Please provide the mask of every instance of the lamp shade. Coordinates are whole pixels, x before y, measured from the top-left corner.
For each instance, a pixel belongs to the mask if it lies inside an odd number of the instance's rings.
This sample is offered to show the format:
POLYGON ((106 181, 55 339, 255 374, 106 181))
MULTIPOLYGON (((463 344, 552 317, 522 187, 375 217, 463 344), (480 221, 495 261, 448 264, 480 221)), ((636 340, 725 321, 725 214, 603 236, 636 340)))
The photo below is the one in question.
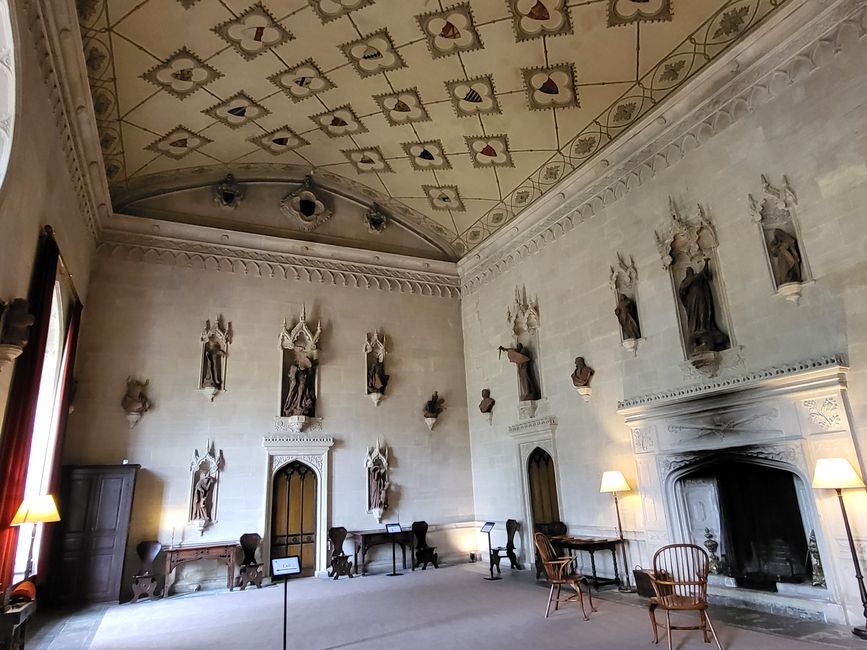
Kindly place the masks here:
POLYGON ((822 458, 817 461, 812 484, 813 488, 828 488, 832 489, 855 488, 863 488, 865 485, 847 459, 841 458, 822 458))
POLYGON ((607 471, 603 473, 600 491, 604 493, 609 492, 624 492, 632 490, 621 472, 616 470, 614 471, 607 471))
POLYGON ((10 526, 18 526, 27 523, 48 523, 61 521, 53 495, 47 494, 46 495, 26 496, 22 502, 18 510, 11 521, 10 526))

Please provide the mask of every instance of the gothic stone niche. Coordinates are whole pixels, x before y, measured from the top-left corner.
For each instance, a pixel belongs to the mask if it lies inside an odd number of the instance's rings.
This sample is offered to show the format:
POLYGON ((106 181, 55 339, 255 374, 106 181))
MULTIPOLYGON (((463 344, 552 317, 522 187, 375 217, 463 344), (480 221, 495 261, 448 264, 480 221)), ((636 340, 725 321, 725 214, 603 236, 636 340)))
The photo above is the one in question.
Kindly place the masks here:
POLYGON ((380 445, 378 438, 375 447, 368 447, 365 462, 365 467, 367 471, 367 512, 374 515, 380 524, 384 512, 388 507, 388 490, 390 486, 388 471, 388 447, 380 445))
POLYGON ((716 272, 719 266, 716 250, 718 243, 714 227, 699 204, 695 216, 682 218, 670 197, 671 217, 655 232, 657 245, 663 264, 663 268, 669 272, 678 308, 678 319, 685 356, 690 363, 698 369, 713 375, 718 369, 721 357, 720 352, 731 348, 730 328, 721 280, 716 272))
POLYGON ((327 221, 333 214, 331 210, 319 197, 313 190, 312 177, 307 175, 300 188, 284 196, 281 202, 280 209, 287 216, 295 220, 304 231, 313 231, 327 221))
POLYGON ((372 336, 367 333, 364 346, 365 360, 366 393, 377 407, 385 394, 385 391, 390 377, 385 373, 384 360, 387 353, 385 345, 385 336, 379 337, 378 330, 375 330, 372 336))
POLYGON ((202 345, 199 381, 199 388, 213 401, 218 392, 226 390, 226 377, 228 350, 232 337, 232 323, 226 324, 221 315, 215 317, 213 321, 207 320, 200 338, 202 345))
POLYGON ((313 334, 306 321, 306 306, 302 305, 299 321, 290 329, 284 319, 279 341, 282 352, 281 406, 280 413, 283 417, 305 419, 315 417, 318 386, 318 365, 319 351, 318 344, 321 333, 321 321, 313 334))
POLYGON ((538 368, 534 368, 534 360, 538 364, 539 354, 539 315, 537 302, 528 299, 526 289, 515 288, 515 302, 507 310, 507 322, 510 327, 514 342, 510 347, 499 346, 499 354, 506 352, 508 360, 516 365, 519 414, 532 412, 529 417, 535 413, 535 405, 530 403, 541 399, 541 388, 538 378, 538 368))
POLYGON ((762 175, 762 197, 757 201, 752 195, 748 197, 753 220, 758 224, 764 252, 775 291, 797 305, 800 300, 802 285, 810 279, 809 268, 801 246, 802 238, 793 212, 798 200, 784 175, 782 188, 776 188, 769 183, 766 176, 762 175))
POLYGON ((205 450, 206 454, 200 457, 198 449, 194 450, 193 458, 190 464, 191 482, 189 509, 189 523, 195 525, 202 535, 206 528, 217 522, 217 515, 218 493, 220 474, 224 464, 223 452, 215 453, 215 449, 212 441, 208 439, 205 450))
POLYGON ((218 184, 214 189, 214 200, 217 205, 223 208, 232 209, 236 208, 244 197, 244 191, 236 181, 232 174, 227 174, 223 181, 218 184))
POLYGON ((618 265, 610 267, 610 286, 615 296, 615 307, 614 312, 619 324, 622 344, 627 350, 635 351, 641 334, 637 305, 637 271, 634 261, 630 256, 628 264, 622 255, 617 252, 618 265))

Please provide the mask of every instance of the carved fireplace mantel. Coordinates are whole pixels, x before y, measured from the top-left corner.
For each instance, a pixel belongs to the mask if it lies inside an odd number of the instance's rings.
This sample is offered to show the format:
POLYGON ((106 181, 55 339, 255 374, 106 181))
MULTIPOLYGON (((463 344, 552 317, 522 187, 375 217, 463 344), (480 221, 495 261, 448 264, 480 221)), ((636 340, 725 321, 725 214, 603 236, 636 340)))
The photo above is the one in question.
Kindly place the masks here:
POLYGON ((640 563, 647 566, 655 549, 671 542, 695 542, 688 529, 687 504, 679 481, 700 467, 722 460, 762 465, 790 472, 794 477, 806 532, 814 528, 827 579, 827 598, 823 606, 805 601, 804 612, 812 609, 817 616, 833 622, 844 622, 857 597, 848 580, 852 562, 836 547, 835 540, 844 536, 833 498, 809 487, 816 460, 822 457, 846 457, 857 467, 857 455, 847 401, 847 363, 844 355, 831 355, 813 360, 800 362, 624 400, 617 409, 630 430, 637 474, 637 491, 643 512, 646 537, 640 563))

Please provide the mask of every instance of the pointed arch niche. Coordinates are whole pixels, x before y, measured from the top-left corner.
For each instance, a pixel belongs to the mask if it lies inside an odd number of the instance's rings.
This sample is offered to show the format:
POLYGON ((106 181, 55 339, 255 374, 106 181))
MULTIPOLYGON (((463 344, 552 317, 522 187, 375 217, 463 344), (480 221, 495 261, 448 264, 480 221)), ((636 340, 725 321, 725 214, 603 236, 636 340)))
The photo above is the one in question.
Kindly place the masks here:
POLYGON ((324 575, 327 569, 327 531, 329 515, 329 460, 330 450, 334 443, 333 437, 325 435, 272 435, 263 438, 263 446, 266 452, 265 511, 262 560, 266 568, 266 573, 270 571, 272 529, 273 490, 275 477, 283 468, 296 461, 301 462, 312 470, 316 478, 315 521, 315 572, 317 576, 324 575))
POLYGON ((555 492, 556 504, 562 503, 557 456, 554 436, 557 426, 557 419, 551 416, 531 419, 509 427, 509 433, 515 444, 517 467, 522 493, 523 512, 520 522, 521 547, 520 552, 524 563, 532 565, 535 560, 533 537, 535 523, 534 518, 533 488, 529 473, 531 458, 544 458, 540 452, 551 458, 547 470, 552 472, 553 488, 555 492))

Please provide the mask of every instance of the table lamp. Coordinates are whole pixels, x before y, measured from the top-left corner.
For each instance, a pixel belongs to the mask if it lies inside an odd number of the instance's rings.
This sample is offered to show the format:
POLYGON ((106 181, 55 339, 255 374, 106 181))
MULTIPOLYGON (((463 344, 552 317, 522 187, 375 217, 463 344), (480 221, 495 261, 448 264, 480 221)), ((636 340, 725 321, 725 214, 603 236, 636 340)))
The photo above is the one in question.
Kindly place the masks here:
POLYGON ((620 542, 623 559, 625 582, 618 585, 618 590, 622 592, 632 593, 636 590, 629 585, 629 570, 626 559, 625 545, 622 530, 617 493, 632 491, 621 471, 616 470, 612 471, 604 471, 600 488, 600 493, 613 493, 615 508, 617 516, 617 531, 620 542))
POLYGON ((31 576, 33 565, 33 554, 36 534, 37 524, 42 523, 49 523, 61 521, 53 495, 48 494, 43 495, 25 496, 19 508, 10 522, 10 526, 20 526, 24 524, 33 524, 27 563, 25 573, 25 580, 31 576))
MULTIPOLYGON (((850 488, 862 488, 866 486, 847 459, 841 458, 822 458, 817 461, 812 484, 813 488, 824 489, 834 489, 837 494, 841 509, 844 524, 855 569, 865 620, 867 620, 867 594, 847 514, 843 497, 842 490, 850 488)), ((853 634, 867 641, 867 625, 853 627, 853 634)))

